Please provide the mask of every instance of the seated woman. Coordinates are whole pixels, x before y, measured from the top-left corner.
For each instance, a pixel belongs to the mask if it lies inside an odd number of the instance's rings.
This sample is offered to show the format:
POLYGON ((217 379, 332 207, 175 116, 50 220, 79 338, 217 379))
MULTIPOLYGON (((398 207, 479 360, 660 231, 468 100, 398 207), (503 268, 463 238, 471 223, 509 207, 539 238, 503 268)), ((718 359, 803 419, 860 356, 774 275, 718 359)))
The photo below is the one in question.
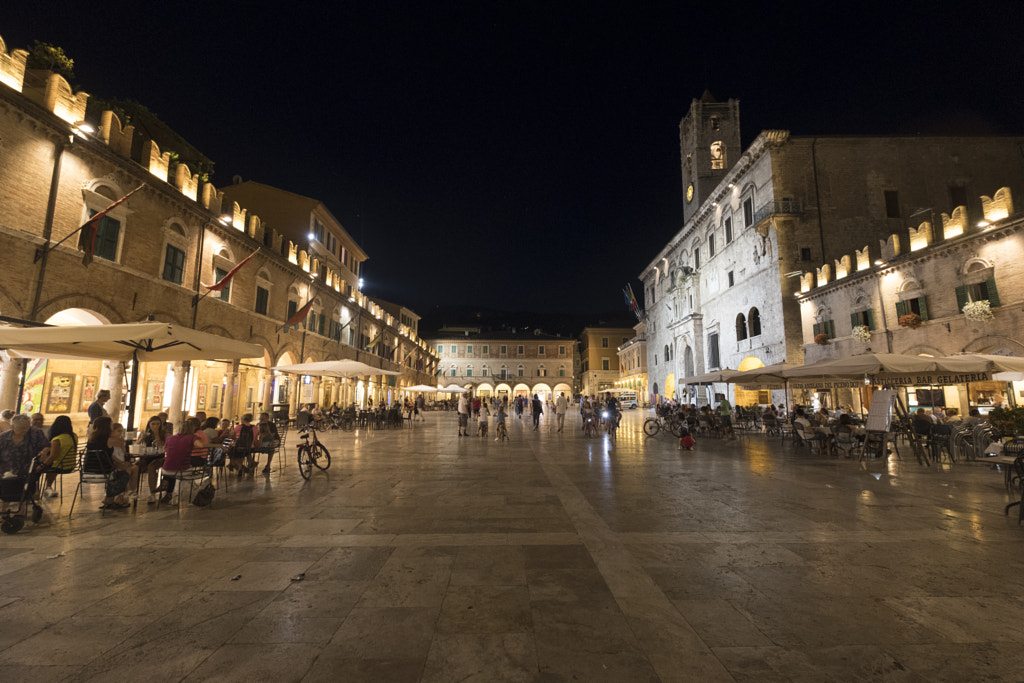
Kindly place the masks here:
MULTIPOLYGON (((158 472, 164 458, 163 453, 142 455, 137 459, 139 470, 147 472, 147 476, 149 491, 148 503, 155 503, 158 472)), ((145 431, 139 442, 147 448, 155 448, 159 451, 164 451, 166 440, 166 433, 163 420, 158 415, 150 418, 147 422, 145 431)))
POLYGON ((113 466, 117 469, 128 473, 129 479, 126 490, 128 499, 133 499, 137 498, 138 483, 138 475, 139 471, 137 466, 127 460, 125 446, 125 430, 122 424, 116 423, 112 425, 112 431, 111 436, 107 443, 112 447, 113 462, 113 466))
POLYGON ((129 473, 114 466, 113 448, 110 444, 113 431, 113 424, 109 416, 101 416, 94 421, 88 438, 86 458, 83 464, 83 470, 97 469, 101 471, 107 466, 114 467, 106 486, 106 494, 101 509, 120 509, 130 507, 124 496, 130 477, 129 473), (97 451, 105 454, 106 463, 97 460, 97 451))
POLYGON ((70 418, 66 415, 59 415, 54 421, 49 433, 50 445, 49 450, 42 458, 40 464, 45 475, 45 484, 42 494, 47 497, 56 497, 58 494, 54 486, 57 475, 72 472, 76 465, 78 442, 70 418))
MULTIPOLYGON (((26 513, 28 500, 33 498, 40 471, 30 472, 32 459, 48 450, 46 438, 40 430, 31 427, 31 418, 26 414, 18 414, 10 417, 11 429, 0 434, 0 472, 8 478, 12 477, 6 473, 12 473, 18 487, 18 499, 20 500, 17 514, 22 515, 26 513), (21 496, 21 486, 25 486, 27 481, 28 490, 25 496, 21 496)), ((7 503, 2 504, 7 508, 7 503)))
POLYGON ((259 445, 267 454, 267 459, 266 464, 261 473, 268 476, 271 472, 271 464, 275 453, 275 449, 280 445, 280 438, 276 426, 269 418, 269 413, 260 413, 258 425, 258 441, 259 445))
POLYGON ((165 476, 159 490, 165 493, 159 501, 163 503, 170 503, 176 480, 172 474, 195 467, 201 467, 206 465, 205 453, 209 445, 200 429, 200 424, 196 418, 190 417, 184 421, 178 434, 170 435, 166 441, 166 454, 161 468, 164 472, 165 476))

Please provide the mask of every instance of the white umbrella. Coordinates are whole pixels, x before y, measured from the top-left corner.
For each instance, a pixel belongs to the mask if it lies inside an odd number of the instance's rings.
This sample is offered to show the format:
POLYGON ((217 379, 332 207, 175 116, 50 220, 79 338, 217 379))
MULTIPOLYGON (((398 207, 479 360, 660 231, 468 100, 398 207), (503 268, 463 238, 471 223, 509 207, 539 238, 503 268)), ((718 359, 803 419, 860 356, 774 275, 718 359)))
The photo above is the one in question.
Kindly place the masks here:
POLYGON ((781 372, 784 377, 792 378, 815 377, 827 377, 862 378, 866 375, 872 375, 883 372, 901 373, 928 372, 936 369, 936 358, 897 354, 873 353, 859 355, 797 367, 781 372))
POLYGON ((339 360, 335 361, 324 361, 278 366, 272 369, 282 372, 302 375, 335 377, 348 378, 372 375, 401 375, 400 371, 385 370, 359 361, 351 360, 339 360))
POLYGON ((401 389, 412 392, 434 392, 438 391, 438 388, 433 386, 427 385, 413 385, 415 386, 405 387, 401 389))
POLYGON ((0 349, 6 350, 12 357, 80 359, 158 361, 205 360, 263 357, 264 351, 261 346, 162 322, 145 322, 124 324, 69 326, 50 326, 21 328, 0 327, 0 349))
POLYGON ((217 360, 262 357, 265 352, 261 346, 158 321, 123 324, 71 326, 47 326, 22 328, 0 327, 0 347, 13 357, 32 358, 119 360, 132 362, 131 385, 129 392, 128 431, 133 428, 138 378, 138 362, 165 362, 187 360, 217 360))
POLYGON ((469 390, 454 384, 452 384, 442 389, 437 389, 437 391, 440 391, 452 393, 465 393, 469 390))
POLYGON ((680 384, 693 385, 698 385, 716 383, 727 383, 731 380, 728 378, 738 371, 726 368, 720 370, 714 371, 700 375, 685 378, 680 384))

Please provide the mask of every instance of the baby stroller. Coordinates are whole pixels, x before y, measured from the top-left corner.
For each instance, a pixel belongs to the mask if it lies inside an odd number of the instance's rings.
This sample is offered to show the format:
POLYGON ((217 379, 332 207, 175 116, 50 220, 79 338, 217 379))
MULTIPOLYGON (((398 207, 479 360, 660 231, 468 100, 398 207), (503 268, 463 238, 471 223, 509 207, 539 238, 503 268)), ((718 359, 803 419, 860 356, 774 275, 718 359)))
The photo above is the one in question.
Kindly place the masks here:
MULTIPOLYGON (((37 459, 33 457, 27 473, 21 476, 3 476, 0 480, 0 499, 3 503, 4 510, 0 517, 0 530, 7 534, 16 534, 24 527, 25 519, 19 508, 29 500, 28 490, 32 475, 38 463, 37 459), (9 509, 10 503, 18 503, 18 509, 14 511, 9 509)), ((34 524, 41 520, 44 511, 35 501, 31 501, 32 505, 31 517, 34 524)))

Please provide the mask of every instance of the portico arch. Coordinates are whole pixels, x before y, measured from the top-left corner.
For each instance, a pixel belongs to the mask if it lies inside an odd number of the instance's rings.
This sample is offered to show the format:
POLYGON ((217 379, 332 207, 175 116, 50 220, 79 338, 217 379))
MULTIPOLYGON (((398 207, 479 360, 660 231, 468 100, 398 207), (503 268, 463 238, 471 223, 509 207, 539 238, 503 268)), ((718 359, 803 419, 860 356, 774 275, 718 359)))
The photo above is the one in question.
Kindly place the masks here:
MULTIPOLYGON (((760 391, 756 390, 745 390, 736 385, 734 389, 734 404, 737 406, 749 406, 761 403, 760 391)), ((737 369, 741 371, 748 371, 764 367, 764 362, 755 356, 748 356, 741 361, 737 369)), ((768 398, 763 402, 767 403, 771 402, 770 394, 768 394, 768 398)))
POLYGON ((533 386, 531 393, 531 398, 533 394, 537 394, 541 401, 545 402, 550 398, 552 398, 550 386, 545 383, 539 383, 533 386))

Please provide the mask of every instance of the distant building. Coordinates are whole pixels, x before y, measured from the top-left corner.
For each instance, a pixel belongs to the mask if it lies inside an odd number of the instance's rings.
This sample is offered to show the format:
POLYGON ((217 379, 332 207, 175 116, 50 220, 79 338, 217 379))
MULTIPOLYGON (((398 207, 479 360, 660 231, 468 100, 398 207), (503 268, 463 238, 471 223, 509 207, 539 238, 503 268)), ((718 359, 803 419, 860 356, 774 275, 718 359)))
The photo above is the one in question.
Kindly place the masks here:
POLYGON ((483 396, 509 397, 538 395, 544 400, 563 391, 570 398, 573 393, 573 356, 577 343, 575 339, 535 332, 485 332, 477 328, 443 328, 427 341, 440 359, 437 383, 443 385, 456 384, 483 396))
POLYGON ((617 351, 619 367, 619 377, 614 384, 616 388, 631 390, 636 393, 638 400, 641 404, 648 399, 647 376, 647 358, 646 323, 640 321, 634 328, 634 336, 618 347, 617 351))
MULTIPOLYGON (((870 263, 881 256, 880 242, 928 222, 937 242, 959 229, 969 233, 983 217, 982 196, 1007 185, 1014 194, 1024 191, 1024 171, 1018 157, 1024 137, 799 137, 780 130, 762 131, 744 151, 739 149, 738 101, 718 102, 706 94, 693 102, 680 128, 685 223, 641 273, 646 311, 650 394, 661 398, 676 397, 704 402, 706 392, 689 392, 685 379, 717 369, 750 369, 783 362, 803 363, 804 345, 797 294, 804 279, 823 263, 826 272, 853 272, 852 254, 870 263)), ((719 384, 713 391, 731 395, 738 406, 783 401, 783 392, 745 391, 719 384)))
POLYGON ((581 361, 580 376, 581 381, 580 388, 583 395, 596 395, 606 389, 613 388, 620 377, 618 347, 630 341, 635 333, 634 329, 618 327, 585 327, 579 336, 581 361))

